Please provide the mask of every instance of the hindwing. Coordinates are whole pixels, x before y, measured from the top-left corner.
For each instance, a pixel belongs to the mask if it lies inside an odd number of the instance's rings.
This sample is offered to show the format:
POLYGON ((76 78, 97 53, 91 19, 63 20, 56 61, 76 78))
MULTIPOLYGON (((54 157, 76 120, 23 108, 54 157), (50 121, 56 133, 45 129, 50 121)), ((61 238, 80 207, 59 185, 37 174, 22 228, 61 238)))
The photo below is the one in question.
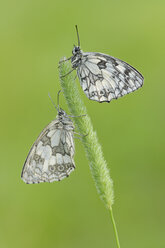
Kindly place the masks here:
POLYGON ((73 128, 64 128, 63 125, 58 125, 62 123, 58 120, 54 120, 43 130, 33 145, 29 153, 24 165, 21 176, 23 181, 28 184, 35 183, 48 182, 59 181, 70 175, 69 174, 75 169, 74 159, 73 161, 74 151, 73 128))
POLYGON ((81 63, 77 67, 77 72, 80 82, 82 88, 89 99, 94 100, 100 102, 109 102, 113 99, 116 99, 136 90, 141 87, 142 87, 144 78, 137 70, 125 62, 116 58, 100 53, 91 53, 93 52, 86 53, 82 52, 81 63))

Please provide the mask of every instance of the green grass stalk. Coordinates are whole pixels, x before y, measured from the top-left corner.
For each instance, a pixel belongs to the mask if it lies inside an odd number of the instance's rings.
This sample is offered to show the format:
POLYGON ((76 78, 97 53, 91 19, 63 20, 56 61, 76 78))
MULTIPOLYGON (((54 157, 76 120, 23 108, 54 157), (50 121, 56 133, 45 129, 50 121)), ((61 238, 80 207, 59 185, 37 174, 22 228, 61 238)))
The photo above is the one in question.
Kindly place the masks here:
POLYGON ((112 208, 113 202, 114 204, 114 199, 113 182, 110 176, 110 172, 107 166, 107 164, 103 156, 102 148, 98 141, 97 135, 93 128, 91 120, 87 113, 87 110, 80 96, 79 92, 78 87, 75 81, 75 73, 68 73, 72 70, 70 62, 66 61, 66 62, 60 64, 59 69, 61 86, 71 115, 76 116, 87 114, 85 117, 78 118, 74 118, 74 122, 78 131, 82 135, 86 135, 81 138, 89 164, 91 172, 93 178, 99 195, 105 204, 106 207, 110 212, 115 234, 117 245, 118 248, 120 248, 119 240, 115 222, 113 215, 112 208))

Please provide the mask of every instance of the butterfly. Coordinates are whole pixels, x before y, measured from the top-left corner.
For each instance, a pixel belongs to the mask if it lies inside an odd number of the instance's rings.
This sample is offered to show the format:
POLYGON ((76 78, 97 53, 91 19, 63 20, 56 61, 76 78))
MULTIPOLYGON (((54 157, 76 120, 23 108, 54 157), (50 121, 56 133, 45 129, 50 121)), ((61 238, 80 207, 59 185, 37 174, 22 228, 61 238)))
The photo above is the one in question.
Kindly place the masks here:
MULTIPOLYGON (((43 130, 40 134, 37 139, 34 143, 28 155, 23 167, 21 177, 24 182, 28 184, 36 183, 47 182, 59 181, 69 176, 69 175, 75 168, 75 164, 73 159, 75 150, 73 135, 74 133, 74 126, 72 121, 63 109, 59 108, 59 96, 60 90, 58 96, 58 109, 55 105, 58 113, 56 119, 49 123, 43 130)), ((70 117, 75 117, 74 115, 70 117)))
POLYGON ((78 46, 74 46, 72 53, 73 55, 67 60, 71 59, 72 68, 77 70, 77 74, 82 88, 88 98, 95 101, 102 102, 109 102, 113 99, 116 99, 134 91, 141 87, 142 87, 144 79, 142 75, 134 68, 132 66, 121 60, 108 55, 102 53, 90 52, 83 52, 80 48, 80 42, 77 25, 76 24, 76 28, 78 40, 78 46))

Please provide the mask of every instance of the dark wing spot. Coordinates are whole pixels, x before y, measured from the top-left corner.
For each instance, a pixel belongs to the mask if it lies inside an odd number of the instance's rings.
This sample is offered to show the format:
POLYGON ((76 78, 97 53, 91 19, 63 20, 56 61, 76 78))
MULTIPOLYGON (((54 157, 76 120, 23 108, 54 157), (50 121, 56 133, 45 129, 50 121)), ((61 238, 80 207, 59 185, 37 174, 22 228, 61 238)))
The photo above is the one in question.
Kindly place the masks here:
POLYGON ((128 77, 130 72, 130 71, 127 67, 127 70, 126 68, 124 72, 128 77))
POLYGON ((48 168, 50 172, 54 172, 55 170, 55 166, 51 165, 49 165, 48 168))
POLYGON ((116 61, 115 59, 111 58, 111 61, 114 66, 118 66, 119 65, 116 61))
POLYGON ((51 144, 50 138, 45 135, 45 136, 42 137, 41 141, 42 141, 44 146, 48 145, 52 145, 51 144))
POLYGON ((106 67, 106 61, 102 60, 97 64, 100 70, 101 69, 105 69, 106 67))

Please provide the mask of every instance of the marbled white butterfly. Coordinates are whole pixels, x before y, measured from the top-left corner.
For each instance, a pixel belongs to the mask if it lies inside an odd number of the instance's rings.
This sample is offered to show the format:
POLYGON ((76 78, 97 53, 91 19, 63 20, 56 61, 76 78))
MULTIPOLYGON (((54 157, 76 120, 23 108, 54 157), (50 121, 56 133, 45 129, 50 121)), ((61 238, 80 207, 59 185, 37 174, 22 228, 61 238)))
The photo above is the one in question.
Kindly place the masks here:
MULTIPOLYGON (((66 113, 59 106, 59 99, 58 101, 58 109, 55 105, 55 107, 58 111, 57 118, 47 125, 43 130, 33 145, 28 155, 23 168, 22 172, 21 177, 24 182, 28 184, 36 183, 47 182, 59 181, 69 176, 69 175, 75 168, 75 164, 73 158, 75 149, 74 146, 73 133, 74 135, 74 126, 72 121, 66 113)), ((59 92, 58 94, 58 100, 59 98, 59 92)), ((75 116, 70 116, 71 117, 75 116)))
POLYGON ((113 99, 116 99, 136 90, 141 87, 142 87, 144 78, 137 70, 125 62, 121 60, 105 54, 92 52, 83 52, 80 48, 80 42, 77 25, 76 27, 77 34, 78 40, 78 46, 74 46, 72 52, 73 56, 70 57, 73 69, 77 69, 77 74, 82 88, 88 98, 100 102, 109 102, 113 99))

